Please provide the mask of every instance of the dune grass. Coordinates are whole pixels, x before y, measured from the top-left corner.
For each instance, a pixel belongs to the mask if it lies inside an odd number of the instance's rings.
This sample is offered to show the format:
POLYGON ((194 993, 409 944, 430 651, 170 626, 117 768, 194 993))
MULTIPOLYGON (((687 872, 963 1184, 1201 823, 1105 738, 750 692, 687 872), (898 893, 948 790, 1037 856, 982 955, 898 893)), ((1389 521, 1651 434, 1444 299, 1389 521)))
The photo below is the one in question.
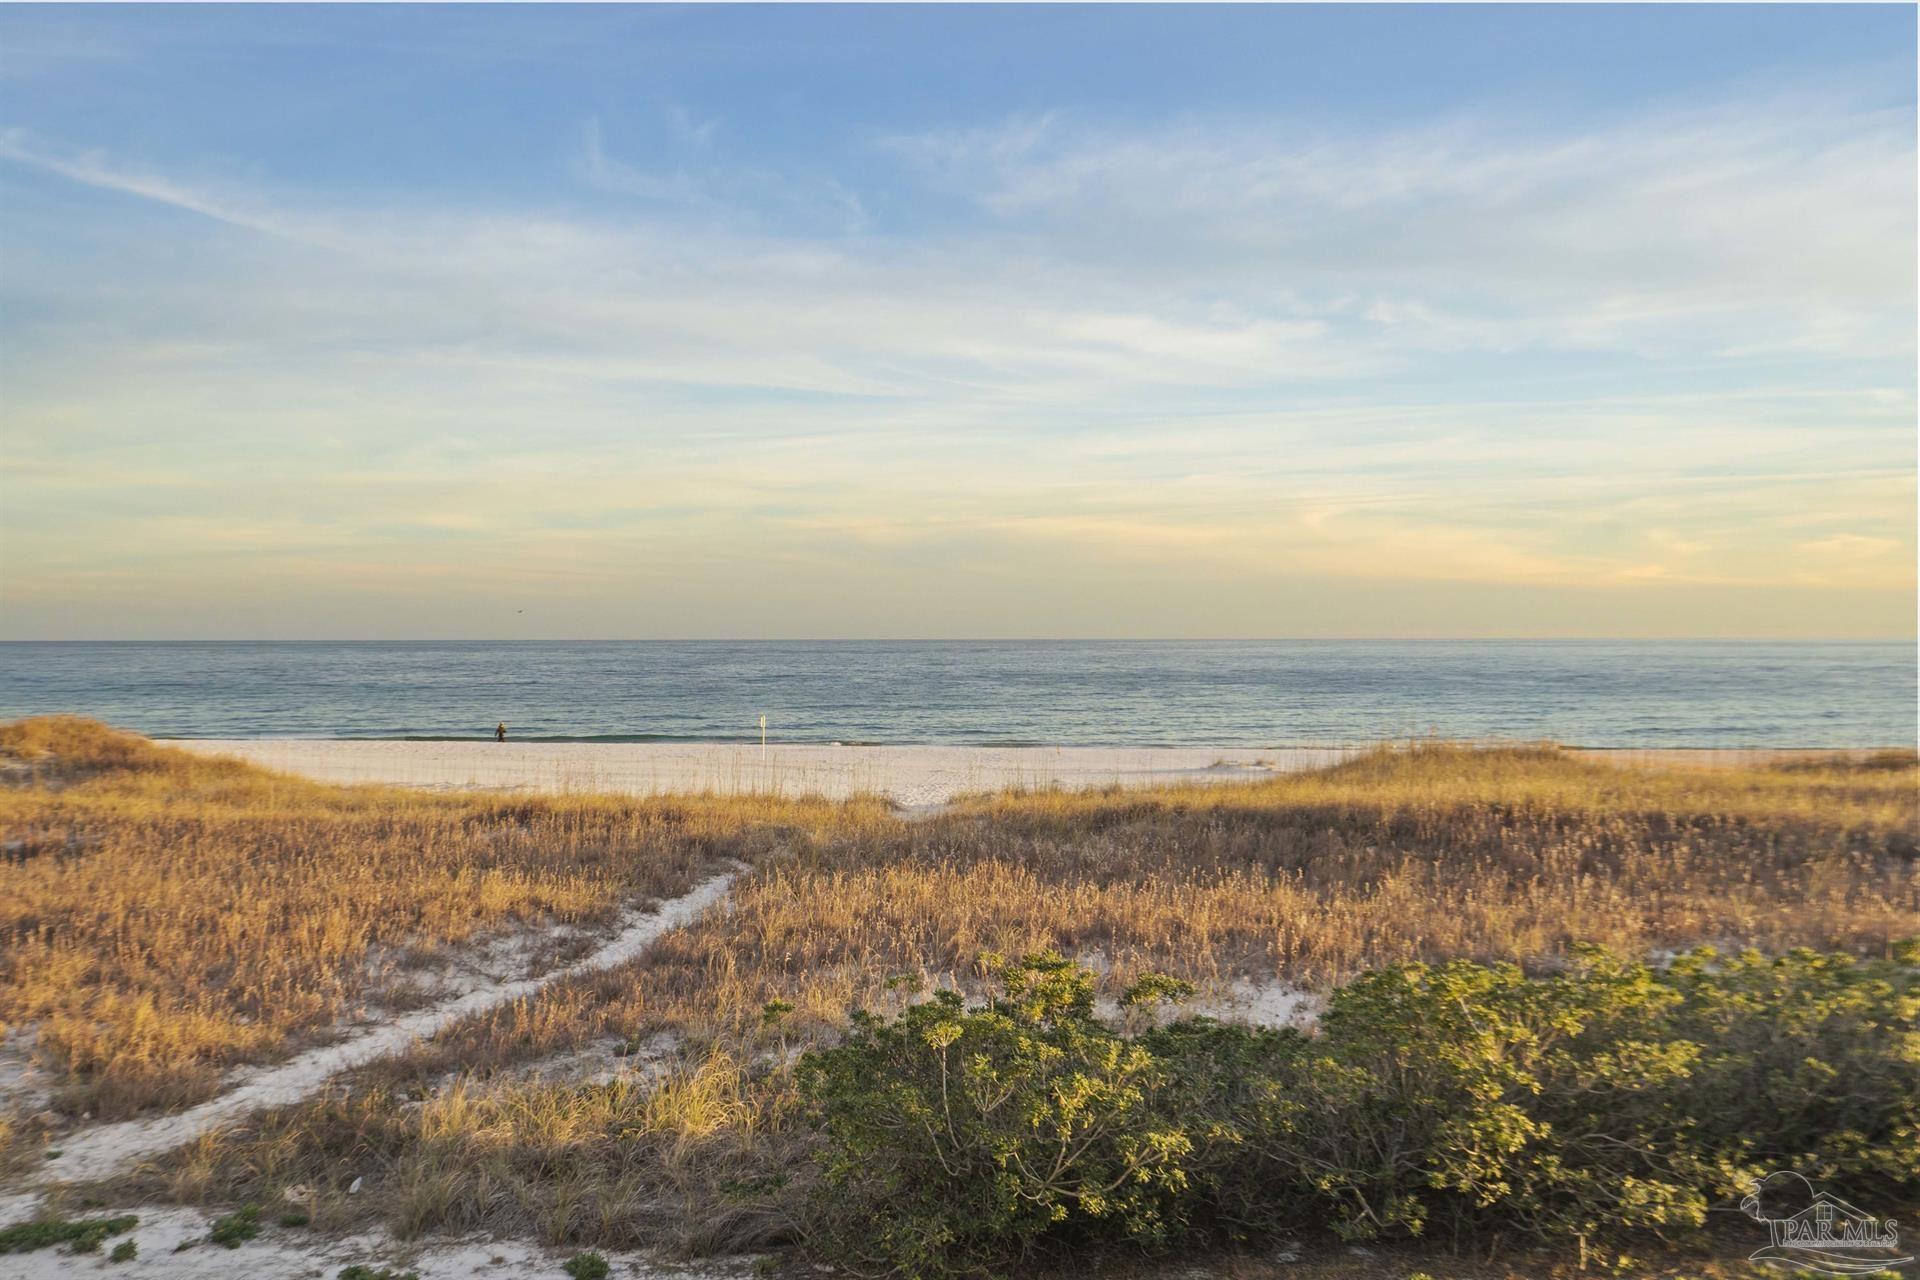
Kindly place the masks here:
POLYGON ((836 1039, 850 1007, 897 1008, 932 983, 978 989, 981 954, 1055 949, 1096 963, 1107 996, 1150 969, 1219 989, 1239 979, 1318 989, 1395 960, 1511 960, 1537 973, 1558 968, 1580 942, 1641 956, 1703 943, 1777 951, 1800 945, 1878 957, 1920 930, 1920 769, 1911 757, 1734 769, 1630 768, 1547 748, 1470 749, 1436 744, 1384 749, 1335 768, 1244 785, 974 796, 925 821, 904 821, 873 800, 834 804, 744 796, 654 800, 454 794, 321 786, 158 748, 78 721, 30 721, 0 729, 0 824, 12 850, 0 874, 0 1020, 38 1035, 41 1056, 66 1075, 65 1108, 120 1115, 203 1097, 230 1064, 275 1057, 392 989, 406 968, 497 929, 553 922, 603 926, 626 898, 677 894, 724 857, 753 863, 727 908, 667 936, 631 965, 554 983, 534 997, 467 1020, 317 1098, 199 1142, 139 1173, 126 1188, 195 1203, 271 1202, 296 1186, 322 1229, 380 1218, 402 1232, 483 1227, 576 1246, 658 1246, 695 1253, 783 1241, 809 1174, 790 1065, 799 1048, 836 1039), (641 1071, 618 1053, 651 1042, 665 1058, 641 1071), (576 1059, 610 1071, 602 1081, 547 1070, 576 1059), (379 1196, 347 1196, 353 1178, 377 1184, 379 1196))
POLYGON ((64 1077, 60 1109, 108 1119, 201 1100, 231 1065, 277 1058, 377 999, 404 995, 403 977, 456 946, 499 930, 550 921, 592 929, 611 924, 622 902, 676 895, 728 858, 751 860, 782 844, 789 829, 857 824, 868 810, 765 799, 644 801, 605 797, 516 797, 325 786, 160 748, 82 720, 35 719, 0 728, 0 833, 0 1030, 32 1029, 40 1056, 64 1077))

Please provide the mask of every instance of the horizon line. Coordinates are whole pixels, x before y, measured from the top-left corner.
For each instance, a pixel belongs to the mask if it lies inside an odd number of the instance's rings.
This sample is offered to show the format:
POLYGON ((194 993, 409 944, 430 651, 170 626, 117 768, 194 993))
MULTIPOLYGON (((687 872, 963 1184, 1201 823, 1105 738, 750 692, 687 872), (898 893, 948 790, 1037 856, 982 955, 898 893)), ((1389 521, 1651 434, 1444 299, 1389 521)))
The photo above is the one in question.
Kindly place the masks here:
POLYGON ((1409 636, 1352 634, 1332 636, 932 636, 880 636, 520 637, 452 636, 371 637, 361 638, 319 637, 278 638, 230 637, 0 638, 0 644, 507 644, 959 644, 1076 644, 1381 643, 1726 643, 1749 644, 1889 644, 1920 645, 1920 634, 1893 637, 1740 635, 1736 636, 1664 635, 1641 636, 1577 635, 1437 635, 1409 636))

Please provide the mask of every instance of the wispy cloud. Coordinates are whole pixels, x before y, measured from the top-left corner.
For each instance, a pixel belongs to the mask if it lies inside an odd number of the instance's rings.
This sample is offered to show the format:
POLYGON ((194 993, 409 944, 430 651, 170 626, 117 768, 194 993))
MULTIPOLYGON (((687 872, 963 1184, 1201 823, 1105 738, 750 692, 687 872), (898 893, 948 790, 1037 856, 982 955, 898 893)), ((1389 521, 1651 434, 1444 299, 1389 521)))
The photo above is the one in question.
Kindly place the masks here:
POLYGON ((378 565, 382 593, 425 582, 483 594, 490 575, 569 599, 651 592, 728 629, 721 580, 798 607, 805 593, 850 613, 840 631, 915 629, 861 596, 911 601, 931 576, 956 582, 920 630, 978 634, 955 619, 1017 598, 1041 631, 1064 576, 1119 618, 1129 595, 1191 591, 1197 630, 1299 632, 1299 619, 1243 601, 1340 601, 1321 631, 1366 630, 1353 584, 1461 583, 1456 632, 1495 588, 1618 595, 1688 585, 1747 595, 1658 595, 1669 629, 1714 631, 1768 607, 1768 592, 1848 593, 1850 617, 1886 632, 1914 589, 1912 125, 1833 96, 1675 111, 1552 138, 1465 119, 1414 130, 1330 133, 1275 119, 1121 128, 1063 114, 885 141, 883 201, 820 170, 785 175, 728 159, 729 125, 665 107, 662 146, 623 145, 599 119, 584 121, 566 157, 578 186, 547 202, 430 202, 408 190, 323 198, 259 178, 189 176, 15 128, 0 134, 0 160, 61 186, 48 207, 79 207, 86 262, 10 250, 6 289, 23 298, 4 343, 7 593, 53 619, 64 589, 106 602, 135 579, 191 595, 196 571, 218 572, 225 591, 308 580, 328 608, 352 597, 354 564, 378 565), (188 271, 135 212, 96 210, 91 192, 211 220, 188 271))
POLYGON ((1639 350, 1655 357, 1679 349, 1750 355, 1773 349, 1910 351, 1915 161, 1911 112, 1856 106, 1844 93, 1826 92, 1654 112, 1580 132, 1531 133, 1523 121, 1461 118, 1409 130, 1343 134, 1283 120, 1193 122, 1125 133, 1060 117, 1015 120, 1000 128, 891 138, 890 149, 1054 258, 1110 268, 1133 261, 1144 280, 1180 278, 1237 296, 1280 286, 1326 307, 1359 293, 1359 317, 1407 340, 1508 349, 1539 344, 1639 350))
POLYGON ((583 126, 579 172, 586 182, 601 189, 664 204, 679 205, 744 228, 796 227, 813 234, 851 235, 867 229, 870 220, 858 195, 830 176, 780 173, 756 166, 728 165, 709 152, 718 121, 695 122, 677 106, 665 113, 674 137, 684 145, 681 158, 670 169, 646 169, 614 157, 608 150, 601 121, 592 117, 583 126))
POLYGON ((0 129, 0 158, 29 166, 86 186, 135 197, 201 215, 237 227, 274 235, 288 235, 288 228, 263 211, 157 174, 113 161, 101 150, 63 152, 37 143, 26 128, 12 127, 0 129))
POLYGON ((710 147, 722 122, 717 118, 699 118, 681 103, 668 103, 664 109, 666 118, 675 138, 682 143, 700 148, 710 147))

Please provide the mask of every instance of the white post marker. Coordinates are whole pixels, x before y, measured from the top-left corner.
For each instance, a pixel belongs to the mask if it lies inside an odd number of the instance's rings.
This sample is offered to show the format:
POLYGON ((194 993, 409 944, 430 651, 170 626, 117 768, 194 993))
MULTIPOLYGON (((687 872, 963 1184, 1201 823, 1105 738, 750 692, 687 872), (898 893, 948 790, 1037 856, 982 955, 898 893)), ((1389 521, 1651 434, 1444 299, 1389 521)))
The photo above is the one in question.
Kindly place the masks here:
POLYGON ((767 716, 763 713, 759 718, 762 742, 761 741, 763 762, 765 758, 767 743, 767 716))

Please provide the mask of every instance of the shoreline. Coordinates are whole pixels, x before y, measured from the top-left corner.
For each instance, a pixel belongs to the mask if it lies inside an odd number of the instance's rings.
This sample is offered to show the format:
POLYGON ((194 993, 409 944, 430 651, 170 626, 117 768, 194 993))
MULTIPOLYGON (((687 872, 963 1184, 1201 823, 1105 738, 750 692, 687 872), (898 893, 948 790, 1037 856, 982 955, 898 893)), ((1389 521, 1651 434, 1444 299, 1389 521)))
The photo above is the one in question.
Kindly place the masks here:
MULTIPOLYGON (((205 756, 231 758, 321 782, 386 784, 434 789, 661 795, 697 793, 815 796, 833 800, 876 794, 907 810, 946 804, 959 795, 1000 790, 1243 782, 1330 766, 1372 749, 1368 747, 1010 747, 939 745, 869 745, 630 742, 258 738, 254 739, 155 739, 156 743, 205 756)), ((1694 748, 1568 748, 1581 757, 1622 764, 1734 767, 1796 759, 1860 758, 1881 749, 1694 748)))
MULTIPOLYGON (((1576 752, 1753 753, 1772 755, 1855 756, 1917 748, 1914 744, 1827 745, 1813 744, 1728 745, 1724 744, 1582 744, 1550 738, 1453 736, 1425 734, 1337 740, 1255 743, 1136 741, 1045 742, 1031 739, 929 740, 901 741, 849 738, 769 738, 768 748, 810 748, 950 750, 1126 750, 1267 752, 1309 750, 1367 750, 1382 746, 1441 744, 1487 748, 1548 746, 1576 752)), ((325 735, 316 733, 196 734, 153 733, 117 726, 164 745, 184 746, 197 743, 375 743, 499 745, 490 733, 325 735)), ((652 746, 698 748, 760 748, 758 736, 696 737, 664 735, 556 735, 512 734, 505 745, 652 746)), ((0 714, 0 721, 37 717, 40 713, 0 714)), ((90 717, 78 712, 56 712, 47 714, 90 717)))

